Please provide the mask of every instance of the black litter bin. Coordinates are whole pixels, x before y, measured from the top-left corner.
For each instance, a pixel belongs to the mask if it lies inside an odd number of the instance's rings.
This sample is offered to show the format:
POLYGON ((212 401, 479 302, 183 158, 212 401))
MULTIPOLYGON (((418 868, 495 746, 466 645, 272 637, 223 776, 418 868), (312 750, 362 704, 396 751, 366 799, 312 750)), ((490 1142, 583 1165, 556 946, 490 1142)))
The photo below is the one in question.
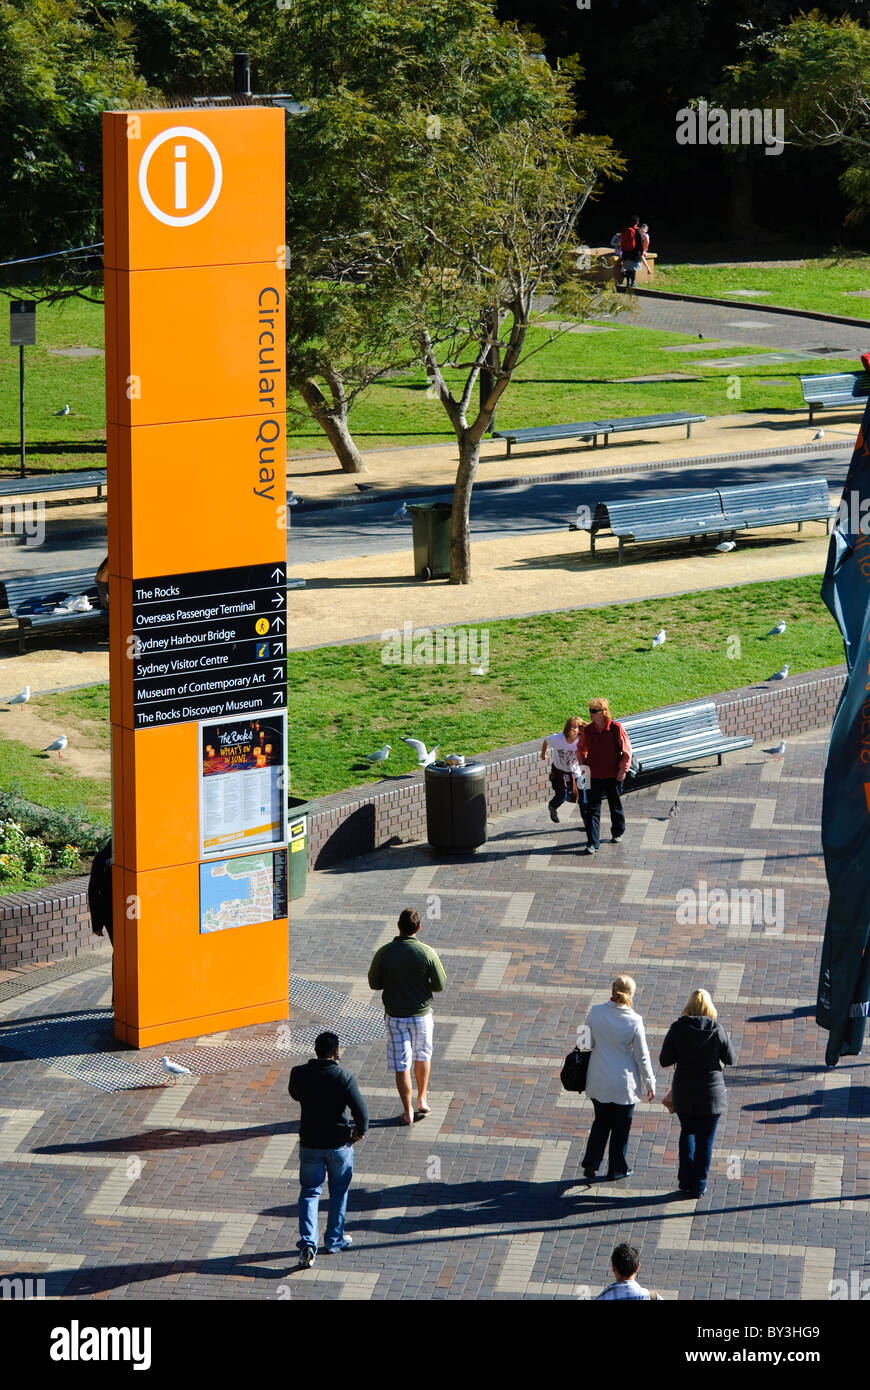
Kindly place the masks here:
POLYGON ((408 508, 412 516, 412 523, 415 576, 427 580, 433 578, 448 578, 450 573, 450 541, 452 508, 449 503, 412 503, 408 508))
POLYGON ((486 842, 486 801, 485 796, 486 774, 484 766, 478 763, 471 763, 461 767, 451 766, 439 761, 427 766, 424 773, 427 821, 427 840, 433 848, 450 852, 461 852, 475 849, 486 842))
POLYGON ((315 808, 315 803, 295 801, 290 797, 288 804, 288 900, 295 900, 304 897, 307 883, 308 832, 308 818, 315 808))

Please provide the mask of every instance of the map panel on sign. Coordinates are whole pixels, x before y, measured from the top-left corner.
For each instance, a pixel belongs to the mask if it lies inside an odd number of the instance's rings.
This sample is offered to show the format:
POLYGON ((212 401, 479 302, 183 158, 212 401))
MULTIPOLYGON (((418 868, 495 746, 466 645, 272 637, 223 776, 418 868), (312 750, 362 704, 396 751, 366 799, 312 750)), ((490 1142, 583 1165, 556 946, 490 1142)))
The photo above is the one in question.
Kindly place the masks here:
POLYGON ((200 864, 200 935, 280 919, 287 915, 287 885, 286 852, 253 854, 200 864))

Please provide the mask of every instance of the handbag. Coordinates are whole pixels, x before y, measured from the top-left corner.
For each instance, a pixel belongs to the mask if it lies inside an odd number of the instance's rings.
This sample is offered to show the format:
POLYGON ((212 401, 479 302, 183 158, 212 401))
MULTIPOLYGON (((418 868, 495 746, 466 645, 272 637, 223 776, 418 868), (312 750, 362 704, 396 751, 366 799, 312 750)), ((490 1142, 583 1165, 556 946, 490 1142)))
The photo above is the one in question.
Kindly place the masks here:
POLYGON ((671 1086, 661 1099, 661 1103, 670 1114, 675 1114, 675 1107, 673 1101, 673 1091, 671 1086))
POLYGON ((567 1056, 560 1073, 560 1078, 563 1089, 570 1092, 577 1092, 581 1093, 585 1091, 590 1053, 589 1051, 582 1051, 578 1048, 574 1048, 567 1056))

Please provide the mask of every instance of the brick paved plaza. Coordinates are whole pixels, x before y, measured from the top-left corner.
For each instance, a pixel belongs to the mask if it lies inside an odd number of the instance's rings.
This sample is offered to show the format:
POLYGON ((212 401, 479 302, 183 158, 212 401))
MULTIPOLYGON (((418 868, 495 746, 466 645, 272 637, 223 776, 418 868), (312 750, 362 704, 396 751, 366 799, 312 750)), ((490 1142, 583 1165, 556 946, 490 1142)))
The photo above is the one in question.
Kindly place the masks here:
MULTIPOLYGON (((542 804, 491 822, 489 842, 476 856, 441 862, 423 845, 401 846, 315 875, 291 919, 291 1022, 173 1044, 168 1051, 196 1074, 165 1087, 160 1053, 115 1050, 109 1012, 111 991, 107 956, 89 957, 76 974, 33 973, 0 1003, 2 1240, 0 1276, 44 1278, 47 1297, 129 1299, 551 1299, 595 1295, 609 1280, 609 1252, 622 1239, 642 1248, 641 1280, 670 1299, 828 1299, 831 1279, 863 1276, 868 1237, 866 1172, 870 1134, 866 1060, 824 1069, 825 1038, 812 1019, 827 894, 819 842, 821 786, 827 731, 792 737, 783 762, 755 747, 717 767, 713 760, 628 796, 628 833, 620 846, 606 843, 593 861, 579 856, 576 812, 553 827, 542 804), (708 987, 739 1052, 706 1196, 695 1202, 674 1201, 678 1123, 657 1102, 637 1107, 629 1151, 635 1174, 623 1183, 585 1185, 579 1171, 592 1105, 560 1090, 558 1070, 590 1003, 607 999, 611 977, 624 970, 635 976, 654 1063, 664 1034, 695 986, 708 987), (287 1073, 323 1026, 335 1027, 371 1109, 372 1131, 358 1147, 347 1220, 354 1250, 296 1269, 297 1107, 286 1094, 287 1073), (368 962, 405 905, 416 906, 448 973, 448 989, 437 1001, 431 1116, 408 1130, 398 1127, 398 1098, 386 1067, 381 1015, 365 981, 368 962), (678 891, 763 889, 767 922, 745 923, 739 904, 722 924, 700 904, 697 921, 678 921, 678 891)), ((671 1076, 656 1066, 660 1096, 671 1076)))

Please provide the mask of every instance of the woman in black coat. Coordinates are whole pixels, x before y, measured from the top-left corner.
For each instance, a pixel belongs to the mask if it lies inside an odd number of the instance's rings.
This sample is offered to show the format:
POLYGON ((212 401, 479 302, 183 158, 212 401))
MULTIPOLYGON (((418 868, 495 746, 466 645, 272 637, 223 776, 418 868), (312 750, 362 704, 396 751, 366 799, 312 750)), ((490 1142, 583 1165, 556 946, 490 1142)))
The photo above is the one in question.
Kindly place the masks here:
POLYGON ((660 1063, 664 1068, 676 1064, 672 1089, 673 1105, 680 1122, 678 1186, 681 1193, 694 1198, 701 1196, 705 1191, 714 1138, 720 1115, 726 1107, 726 1095, 722 1067, 735 1064, 736 1058, 729 1036, 717 1019, 717 1012, 707 990, 697 989, 692 994, 681 1016, 669 1029, 660 1052, 660 1063))

